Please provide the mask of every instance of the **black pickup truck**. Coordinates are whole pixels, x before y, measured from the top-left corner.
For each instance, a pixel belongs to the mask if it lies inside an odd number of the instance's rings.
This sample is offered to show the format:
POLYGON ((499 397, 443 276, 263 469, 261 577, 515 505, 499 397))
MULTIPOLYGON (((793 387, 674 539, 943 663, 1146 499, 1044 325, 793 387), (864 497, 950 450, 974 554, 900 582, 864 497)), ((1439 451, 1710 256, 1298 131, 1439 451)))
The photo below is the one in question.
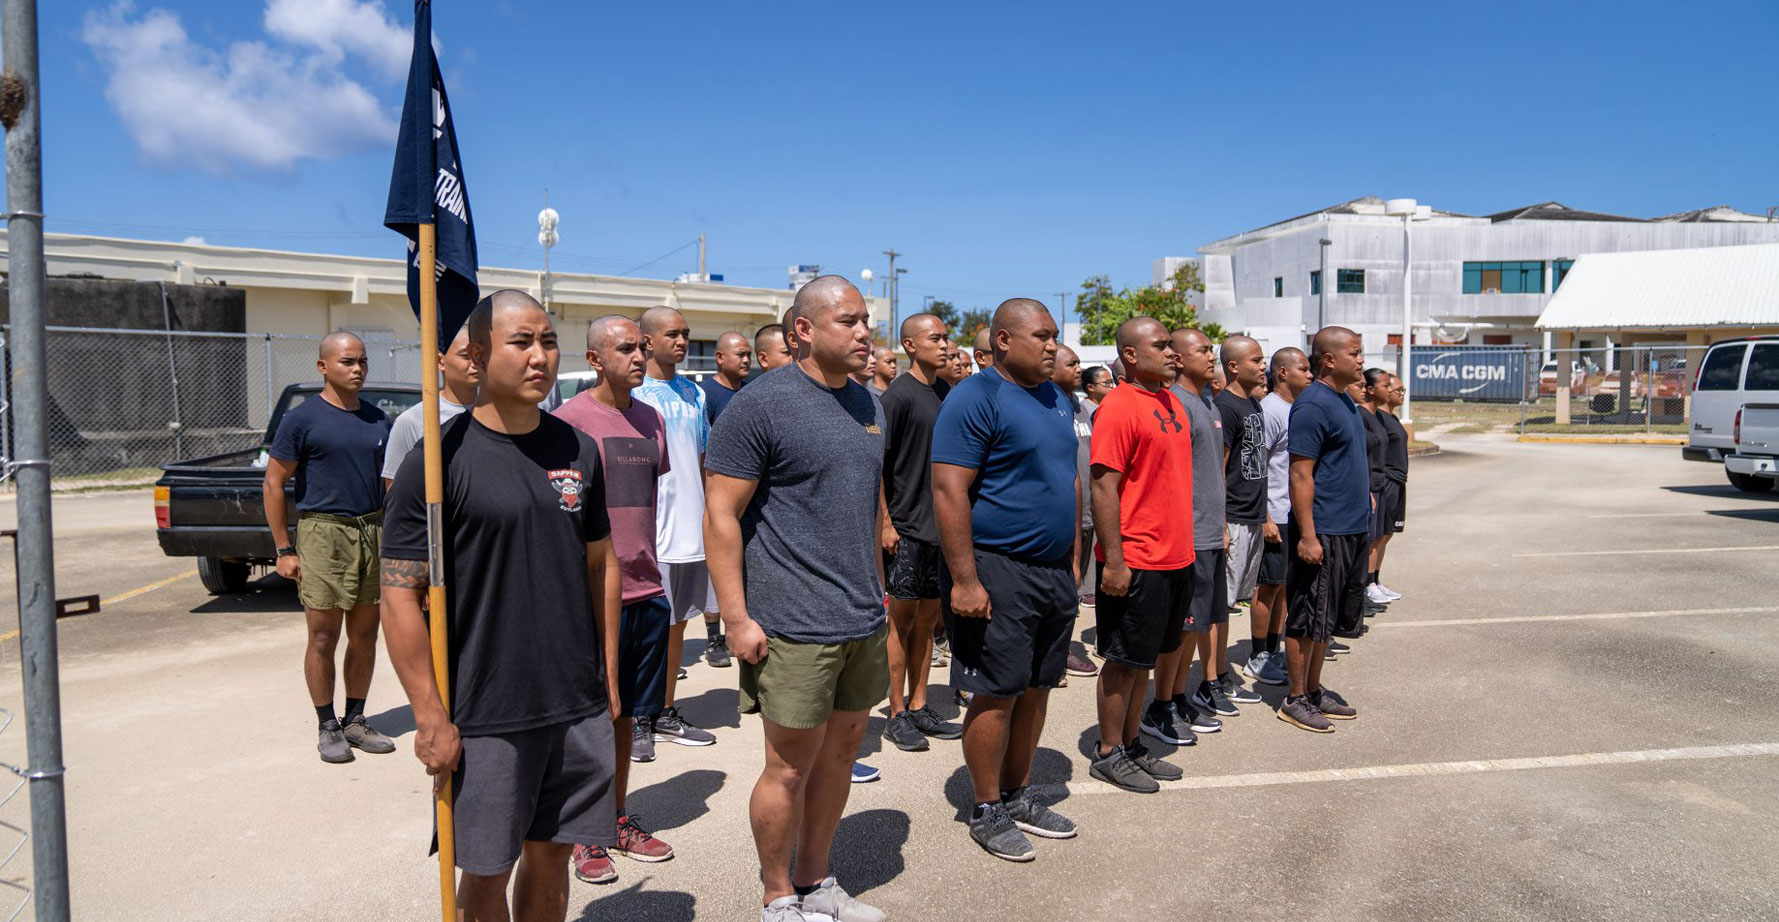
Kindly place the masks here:
MULTIPOLYGON (((262 501, 267 449, 284 414, 305 400, 319 399, 320 383, 291 385, 283 391, 261 441, 254 448, 165 464, 165 475, 154 484, 154 509, 159 543, 168 557, 198 557, 198 573, 203 586, 214 595, 244 591, 253 566, 273 566, 275 546, 265 519, 262 501)), ((372 383, 361 388, 360 399, 380 408, 392 419, 421 399, 418 384, 372 383)), ((287 508, 295 488, 287 487, 287 508)))

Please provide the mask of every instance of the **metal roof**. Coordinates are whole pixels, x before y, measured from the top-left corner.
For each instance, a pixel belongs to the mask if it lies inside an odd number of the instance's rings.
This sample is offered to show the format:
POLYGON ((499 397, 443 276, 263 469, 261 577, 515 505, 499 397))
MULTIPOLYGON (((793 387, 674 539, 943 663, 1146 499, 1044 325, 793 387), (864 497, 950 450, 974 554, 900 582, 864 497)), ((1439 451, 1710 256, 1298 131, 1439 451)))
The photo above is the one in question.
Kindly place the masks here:
POLYGON ((1779 243, 1665 250, 1581 254, 1548 303, 1535 326, 1546 329, 1689 329, 1723 327, 1779 326, 1779 243))

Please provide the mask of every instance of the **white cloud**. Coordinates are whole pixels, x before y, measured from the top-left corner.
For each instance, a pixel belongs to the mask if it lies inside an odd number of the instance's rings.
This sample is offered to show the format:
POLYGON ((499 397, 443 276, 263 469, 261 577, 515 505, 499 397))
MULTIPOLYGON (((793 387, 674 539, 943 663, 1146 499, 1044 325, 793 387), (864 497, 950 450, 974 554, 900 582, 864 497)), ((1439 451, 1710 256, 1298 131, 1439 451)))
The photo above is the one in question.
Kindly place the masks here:
POLYGON ((349 53, 361 55, 391 78, 400 78, 406 75, 412 48, 412 30, 397 23, 377 0, 268 0, 264 15, 265 28, 273 36, 315 49, 329 62, 338 64, 349 53))
POLYGON ((327 158, 393 142, 397 121, 370 90, 343 72, 347 56, 364 56, 382 72, 390 69, 389 23, 379 3, 355 3, 350 0, 307 0, 311 9, 319 7, 336 14, 326 22, 301 29, 287 24, 287 0, 268 0, 267 29, 301 48, 290 49, 255 40, 235 41, 222 51, 192 43, 177 14, 155 7, 138 16, 132 0, 120 0, 111 7, 87 13, 81 35, 109 73, 105 94, 140 149, 151 161, 168 166, 190 166, 225 174, 241 166, 286 171, 302 158, 327 158), (359 32, 348 40, 340 32, 349 25, 359 32), (366 17, 382 19, 374 31, 366 17))
POLYGON ((196 245, 200 246, 207 245, 207 241, 203 236, 195 235, 185 237, 181 242, 185 245, 196 245))

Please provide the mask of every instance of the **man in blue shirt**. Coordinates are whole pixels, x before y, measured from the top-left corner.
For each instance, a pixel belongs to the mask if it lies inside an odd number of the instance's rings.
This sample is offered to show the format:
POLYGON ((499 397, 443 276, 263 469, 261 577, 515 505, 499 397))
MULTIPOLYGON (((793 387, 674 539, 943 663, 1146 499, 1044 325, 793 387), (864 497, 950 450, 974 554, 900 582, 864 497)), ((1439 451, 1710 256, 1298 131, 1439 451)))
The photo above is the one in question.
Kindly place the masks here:
POLYGON ((1291 526, 1285 541, 1293 553, 1288 565, 1286 641, 1290 693, 1278 709, 1279 719, 1315 733, 1333 732, 1329 719, 1354 719, 1358 712, 1321 687, 1321 671, 1335 623, 1362 617, 1370 521, 1369 468, 1364 424, 1346 389, 1360 379, 1364 358, 1361 336, 1344 327, 1326 327, 1312 338, 1311 366, 1317 378, 1291 404, 1289 427, 1291 526))
POLYGON ((988 333, 993 362, 952 390, 940 409, 933 436, 932 463, 934 503, 943 554, 939 594, 951 639, 953 686, 973 694, 965 720, 964 753, 975 796, 969 833, 987 852, 1011 861, 1030 861, 1033 847, 1020 830, 1048 838, 1073 838, 1076 826, 1035 799, 1029 791, 1031 766, 1044 721, 1049 690, 1062 683, 1078 605, 1073 556, 1079 540, 1079 494, 1072 401, 1052 380, 1057 350, 1057 326, 1041 302, 1020 298, 999 305, 988 333))
POLYGON ((717 367, 715 374, 698 382, 705 395, 706 415, 710 424, 714 424, 727 404, 746 382, 752 358, 752 350, 746 337, 736 331, 722 333, 717 339, 715 355, 717 367))

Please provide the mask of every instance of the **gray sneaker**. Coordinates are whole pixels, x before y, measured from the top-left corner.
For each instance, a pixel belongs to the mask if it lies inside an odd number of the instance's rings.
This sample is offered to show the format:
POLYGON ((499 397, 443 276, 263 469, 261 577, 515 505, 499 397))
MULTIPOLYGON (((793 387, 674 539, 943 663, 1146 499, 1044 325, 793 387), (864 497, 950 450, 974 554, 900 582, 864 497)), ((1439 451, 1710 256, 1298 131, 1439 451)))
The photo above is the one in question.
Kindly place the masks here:
POLYGON ((714 744, 716 737, 709 732, 691 725, 681 714, 676 707, 668 707, 652 720, 653 742, 670 742, 685 746, 701 747, 714 744))
POLYGON ((1028 786, 1003 797, 1002 805, 1018 829, 1031 834, 1050 839, 1067 839, 1077 836, 1077 829, 1074 823, 1052 810, 1033 796, 1028 786))
POLYGON ((1222 689, 1228 699, 1234 704, 1250 704, 1263 702, 1261 696, 1244 686, 1231 670, 1220 678, 1222 689))
POLYGON ((905 710, 888 718, 882 735, 900 750, 911 752, 920 752, 930 750, 930 745, 926 737, 918 728, 911 712, 905 710))
POLYGON ((318 749, 322 761, 329 763, 346 763, 354 760, 350 745, 343 730, 337 720, 330 720, 320 727, 318 749))
POLYGON ((1125 747, 1114 747, 1110 754, 1096 759, 1090 764, 1090 776, 1125 790, 1140 793, 1156 793, 1160 788, 1155 779, 1132 760, 1125 747))
POLYGON ((1130 760, 1144 772, 1157 781, 1174 781, 1182 779, 1184 775, 1183 770, 1174 764, 1164 761, 1147 750, 1139 737, 1128 744, 1125 750, 1130 760))
POLYGON ((646 717, 633 718, 633 729, 630 756, 631 762, 653 762, 656 757, 655 737, 651 719, 646 717))
POLYGON ((1201 682, 1191 698, 1192 704, 1222 717, 1238 716, 1240 712, 1228 698, 1219 682, 1201 682))
POLYGON ((344 724, 343 731, 346 741, 353 747, 372 754, 387 754, 395 751, 395 745, 391 740, 370 726, 361 713, 353 717, 344 724))
POLYGON ((1014 862, 1032 861, 1035 856, 1032 844, 1020 830, 1004 804, 992 803, 976 807, 969 821, 969 829, 972 839, 991 855, 1014 862))
POLYGON ((832 916, 805 911, 801 902, 796 895, 792 894, 777 899, 762 907, 761 922, 832 922, 832 916))
POLYGON ((1308 695, 1294 697, 1287 697, 1278 710, 1277 715, 1279 719, 1302 729, 1323 734, 1335 732, 1331 723, 1311 701, 1308 695))
POLYGON ((838 922, 887 922, 888 915, 880 909, 861 902, 850 895, 839 885, 835 877, 831 875, 823 880, 816 889, 802 898, 802 909, 805 915, 824 915, 838 922))
POLYGON ((1282 652, 1270 654, 1266 664, 1260 669, 1260 673, 1255 680, 1265 684, 1279 686, 1286 685, 1288 681, 1288 671, 1286 655, 1282 652))

